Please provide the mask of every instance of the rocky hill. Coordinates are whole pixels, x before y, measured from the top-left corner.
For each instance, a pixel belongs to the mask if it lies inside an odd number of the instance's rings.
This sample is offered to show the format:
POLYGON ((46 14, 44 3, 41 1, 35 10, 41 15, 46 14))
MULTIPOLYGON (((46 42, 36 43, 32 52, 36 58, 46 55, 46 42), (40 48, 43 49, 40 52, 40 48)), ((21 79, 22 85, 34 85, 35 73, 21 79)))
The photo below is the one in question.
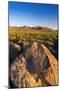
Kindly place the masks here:
POLYGON ((9 81, 10 87, 18 87, 16 88, 20 87, 24 88, 22 87, 30 87, 43 86, 47 86, 58 85, 58 61, 56 59, 48 49, 45 45, 39 43, 33 42, 35 43, 30 44, 28 47, 24 48, 23 52, 21 52, 22 48, 21 49, 21 45, 19 45, 11 43, 8 45, 10 45, 9 48, 10 49, 9 52, 10 56, 9 61, 10 61, 9 76, 9 81))

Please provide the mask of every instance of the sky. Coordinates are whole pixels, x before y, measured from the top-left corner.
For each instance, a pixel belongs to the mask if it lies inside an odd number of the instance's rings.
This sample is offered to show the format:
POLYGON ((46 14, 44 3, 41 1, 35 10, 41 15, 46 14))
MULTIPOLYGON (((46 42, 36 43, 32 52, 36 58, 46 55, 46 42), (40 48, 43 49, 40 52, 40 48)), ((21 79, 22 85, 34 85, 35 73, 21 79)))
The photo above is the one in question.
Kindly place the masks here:
POLYGON ((9 14, 8 12, 9 16, 9 26, 32 26, 30 27, 35 26, 40 26, 47 27, 55 29, 58 29, 58 24, 57 26, 58 22, 58 5, 54 4, 46 4, 36 3, 32 3, 18 2, 8 2, 8 10, 9 14))

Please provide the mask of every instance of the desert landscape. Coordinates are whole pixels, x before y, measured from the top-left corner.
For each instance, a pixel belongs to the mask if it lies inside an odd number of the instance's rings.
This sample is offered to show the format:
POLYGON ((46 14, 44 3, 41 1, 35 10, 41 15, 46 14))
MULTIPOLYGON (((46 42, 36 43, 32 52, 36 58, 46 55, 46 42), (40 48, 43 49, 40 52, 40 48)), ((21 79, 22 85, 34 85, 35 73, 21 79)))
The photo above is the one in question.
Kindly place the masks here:
POLYGON ((37 27, 32 27, 24 26, 22 27, 9 27, 9 33, 8 31, 9 35, 9 87, 12 88, 21 88, 42 86, 49 86, 58 85, 58 30, 54 30, 49 28, 36 26, 37 27))
POLYGON ((9 51, 9 69, 8 76, 9 82, 8 84, 9 88, 26 88, 39 87, 56 86, 59 84, 58 79, 58 61, 59 63, 58 56, 58 35, 59 31, 58 26, 58 5, 56 4, 51 4, 37 3, 19 2, 9 1, 8 4, 8 35, 9 41, 8 45, 9 51))

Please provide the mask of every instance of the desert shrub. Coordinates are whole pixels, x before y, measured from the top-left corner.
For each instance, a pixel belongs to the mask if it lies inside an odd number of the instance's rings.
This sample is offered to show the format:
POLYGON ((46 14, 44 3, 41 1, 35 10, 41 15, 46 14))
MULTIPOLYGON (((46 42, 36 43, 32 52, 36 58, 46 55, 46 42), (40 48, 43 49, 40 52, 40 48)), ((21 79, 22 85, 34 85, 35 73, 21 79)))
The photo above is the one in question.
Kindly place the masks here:
POLYGON ((27 29, 29 30, 21 28, 15 28, 17 29, 13 28, 9 28, 9 40, 16 43, 20 43, 23 42, 25 46, 32 42, 36 41, 37 42, 45 44, 57 58, 57 51, 58 53, 56 46, 57 48, 56 44, 57 45, 58 36, 58 32, 54 30, 41 30, 27 29), (54 50, 55 50, 55 51, 54 52, 54 50))

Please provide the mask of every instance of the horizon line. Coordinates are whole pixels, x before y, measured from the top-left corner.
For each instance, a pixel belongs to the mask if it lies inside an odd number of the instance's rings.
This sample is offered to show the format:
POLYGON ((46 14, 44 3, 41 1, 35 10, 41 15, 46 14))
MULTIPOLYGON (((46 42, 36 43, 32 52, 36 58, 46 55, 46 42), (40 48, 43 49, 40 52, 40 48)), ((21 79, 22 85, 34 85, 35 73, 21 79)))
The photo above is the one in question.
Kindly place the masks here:
POLYGON ((58 28, 54 28, 53 26, 53 28, 49 26, 48 27, 46 26, 34 25, 35 26, 27 25, 7 25, 10 27, 32 27, 30 28, 35 27, 40 27, 47 28, 55 30, 58 30, 58 28))

